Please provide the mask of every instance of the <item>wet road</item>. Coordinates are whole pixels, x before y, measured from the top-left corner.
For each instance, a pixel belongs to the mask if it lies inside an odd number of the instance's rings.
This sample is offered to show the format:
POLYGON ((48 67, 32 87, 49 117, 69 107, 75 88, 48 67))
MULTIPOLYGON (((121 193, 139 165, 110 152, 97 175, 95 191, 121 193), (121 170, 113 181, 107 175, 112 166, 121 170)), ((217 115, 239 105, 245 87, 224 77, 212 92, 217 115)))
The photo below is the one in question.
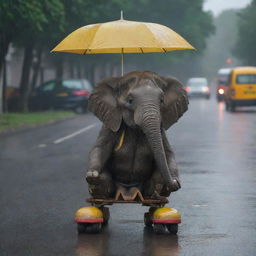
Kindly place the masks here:
POLYGON ((139 255, 161 256, 172 255, 238 255, 249 256, 256 255, 256 115, 256 108, 249 108, 233 113, 225 113, 223 104, 217 104, 214 99, 210 101, 204 100, 192 100, 189 110, 181 120, 168 131, 168 137, 174 149, 181 173, 182 189, 171 195, 170 205, 180 210, 182 214, 182 223, 177 236, 169 235, 156 235, 144 228, 143 215, 147 208, 136 205, 115 205, 110 207, 111 219, 108 227, 101 234, 77 236, 76 226, 73 222, 73 214, 80 207, 85 205, 84 198, 88 195, 84 175, 86 167, 86 158, 100 127, 99 122, 91 115, 80 116, 74 119, 0 137, 0 256, 25 255, 65 255, 69 256, 94 255, 100 256, 139 255))

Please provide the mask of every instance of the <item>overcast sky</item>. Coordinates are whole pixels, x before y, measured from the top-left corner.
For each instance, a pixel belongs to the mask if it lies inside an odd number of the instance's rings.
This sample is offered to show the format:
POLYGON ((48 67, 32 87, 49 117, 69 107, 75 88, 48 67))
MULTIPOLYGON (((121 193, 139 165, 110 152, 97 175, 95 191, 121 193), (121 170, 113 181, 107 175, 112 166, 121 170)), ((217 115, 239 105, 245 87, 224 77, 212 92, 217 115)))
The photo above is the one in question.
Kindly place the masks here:
POLYGON ((233 9, 242 8, 249 4, 252 1, 250 0, 203 0, 205 1, 204 5, 204 9, 212 11, 215 16, 219 14, 221 12, 226 9, 233 9))

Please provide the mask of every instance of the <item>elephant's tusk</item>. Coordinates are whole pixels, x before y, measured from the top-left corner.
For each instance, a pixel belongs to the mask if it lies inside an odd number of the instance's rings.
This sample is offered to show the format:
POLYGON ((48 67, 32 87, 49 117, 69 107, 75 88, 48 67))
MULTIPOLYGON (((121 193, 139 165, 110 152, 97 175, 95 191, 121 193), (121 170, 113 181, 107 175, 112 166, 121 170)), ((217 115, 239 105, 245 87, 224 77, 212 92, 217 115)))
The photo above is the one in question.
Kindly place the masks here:
POLYGON ((115 152, 119 150, 123 145, 125 133, 125 130, 123 130, 121 135, 119 143, 115 148, 114 150, 115 152))

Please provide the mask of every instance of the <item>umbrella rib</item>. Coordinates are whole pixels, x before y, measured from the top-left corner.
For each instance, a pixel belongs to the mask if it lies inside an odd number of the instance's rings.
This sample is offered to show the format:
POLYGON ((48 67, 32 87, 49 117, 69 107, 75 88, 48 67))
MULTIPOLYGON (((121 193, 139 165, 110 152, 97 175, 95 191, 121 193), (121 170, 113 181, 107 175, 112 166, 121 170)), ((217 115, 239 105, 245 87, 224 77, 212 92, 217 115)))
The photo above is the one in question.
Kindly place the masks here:
POLYGON ((144 53, 142 48, 140 47, 141 52, 144 53))
POLYGON ((162 48, 164 52, 166 52, 168 51, 164 48, 162 48))
POLYGON ((87 52, 88 48, 86 49, 85 50, 83 54, 85 55, 87 52))

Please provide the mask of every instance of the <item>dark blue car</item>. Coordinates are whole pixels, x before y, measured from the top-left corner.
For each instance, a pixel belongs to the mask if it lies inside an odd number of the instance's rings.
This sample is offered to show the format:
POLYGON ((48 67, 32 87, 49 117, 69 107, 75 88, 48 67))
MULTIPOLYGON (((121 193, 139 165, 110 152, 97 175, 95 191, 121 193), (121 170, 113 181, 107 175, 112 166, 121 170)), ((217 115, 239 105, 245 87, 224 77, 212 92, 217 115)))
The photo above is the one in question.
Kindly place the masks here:
POLYGON ((80 114, 86 111, 87 107, 88 101, 89 96, 93 88, 88 80, 82 79, 64 79, 62 80, 54 80, 48 81, 44 83, 38 87, 32 92, 29 102, 29 108, 32 110, 62 109, 71 109, 80 114))

